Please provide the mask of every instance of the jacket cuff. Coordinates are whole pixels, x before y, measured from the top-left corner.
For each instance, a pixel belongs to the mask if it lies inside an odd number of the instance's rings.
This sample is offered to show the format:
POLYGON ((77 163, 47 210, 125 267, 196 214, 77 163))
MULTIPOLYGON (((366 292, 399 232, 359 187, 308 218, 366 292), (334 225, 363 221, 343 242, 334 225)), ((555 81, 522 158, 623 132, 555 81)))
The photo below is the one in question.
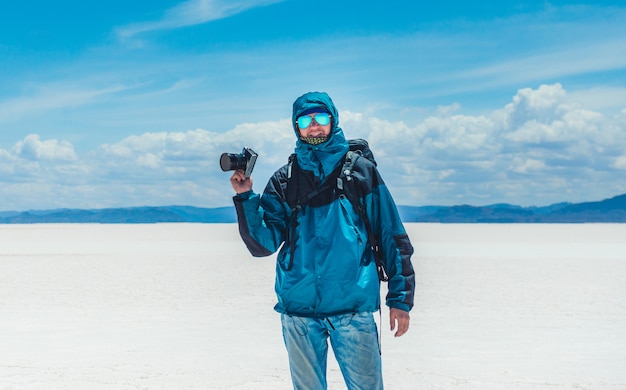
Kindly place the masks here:
POLYGON ((388 301, 387 305, 389 308, 393 308, 402 310, 407 312, 411 312, 410 311, 412 307, 406 304, 398 302, 394 302, 390 304, 388 301))
POLYGON ((251 190, 241 193, 237 194, 233 197, 234 202, 235 201, 240 201, 249 199, 249 198, 255 193, 251 190))

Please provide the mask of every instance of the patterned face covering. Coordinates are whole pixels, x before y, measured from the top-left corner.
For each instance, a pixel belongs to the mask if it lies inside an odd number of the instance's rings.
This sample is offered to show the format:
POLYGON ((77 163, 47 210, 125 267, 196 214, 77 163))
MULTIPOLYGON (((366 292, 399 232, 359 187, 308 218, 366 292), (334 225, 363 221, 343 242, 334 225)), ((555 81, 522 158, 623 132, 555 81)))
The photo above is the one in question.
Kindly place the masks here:
POLYGON ((302 137, 301 135, 300 140, 308 144, 313 145, 318 145, 328 141, 329 137, 330 136, 314 137, 302 137))

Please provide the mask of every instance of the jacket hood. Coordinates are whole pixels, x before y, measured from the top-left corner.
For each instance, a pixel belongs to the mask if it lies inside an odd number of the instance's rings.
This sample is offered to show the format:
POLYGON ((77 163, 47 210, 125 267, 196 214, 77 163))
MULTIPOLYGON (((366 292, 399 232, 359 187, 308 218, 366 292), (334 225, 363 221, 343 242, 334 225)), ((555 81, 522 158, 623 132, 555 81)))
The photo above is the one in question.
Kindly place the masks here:
POLYGON ((306 170, 310 170, 323 181, 328 176, 343 159, 349 148, 348 143, 344 136, 343 131, 339 126, 339 114, 332 100, 328 94, 324 92, 309 92, 299 97, 293 104, 292 120, 292 124, 297 140, 295 151, 298 161, 299 166, 306 170), (296 119, 304 112, 317 107, 321 107, 328 111, 331 116, 331 133, 328 141, 318 145, 312 145, 302 142, 296 126, 296 119))

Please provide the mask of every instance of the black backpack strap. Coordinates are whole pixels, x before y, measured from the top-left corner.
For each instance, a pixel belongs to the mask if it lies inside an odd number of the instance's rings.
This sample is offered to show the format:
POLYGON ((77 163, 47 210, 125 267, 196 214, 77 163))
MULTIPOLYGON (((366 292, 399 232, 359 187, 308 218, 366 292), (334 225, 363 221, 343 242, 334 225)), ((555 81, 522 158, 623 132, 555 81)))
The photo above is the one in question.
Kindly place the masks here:
POLYGON ((337 179, 337 186, 343 193, 350 202, 357 213, 363 221, 367 231, 369 244, 374 256, 380 281, 388 281, 388 277, 384 269, 382 252, 376 235, 373 230, 364 206, 360 201, 355 181, 351 174, 355 163, 363 154, 358 150, 354 151, 350 150, 347 154, 345 160, 340 176, 337 179))
POLYGON ((287 269, 288 271, 292 269, 293 263, 293 259, 295 248, 295 232, 297 225, 297 215, 301 207, 301 203, 298 199, 298 180, 299 176, 297 172, 297 160, 295 152, 289 157, 287 183, 285 196, 292 213, 288 224, 287 233, 287 238, 290 244, 290 257, 287 269), (297 173, 294 175, 294 171, 297 173))
POLYGON ((298 183, 294 182, 298 179, 293 175, 294 169, 294 165, 296 166, 295 170, 297 170, 297 161, 296 154, 294 153, 290 155, 288 162, 287 177, 287 183, 285 193, 285 199, 289 206, 293 209, 297 201, 297 191, 298 183))

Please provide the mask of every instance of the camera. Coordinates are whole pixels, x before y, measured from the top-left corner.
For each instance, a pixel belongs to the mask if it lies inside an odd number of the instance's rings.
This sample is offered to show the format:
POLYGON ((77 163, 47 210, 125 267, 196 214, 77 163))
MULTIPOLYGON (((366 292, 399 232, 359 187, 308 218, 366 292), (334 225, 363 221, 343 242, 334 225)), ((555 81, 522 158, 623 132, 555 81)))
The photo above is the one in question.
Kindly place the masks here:
POLYGON ((234 170, 240 170, 240 169, 245 171, 245 177, 250 177, 257 159, 258 155, 255 151, 245 146, 240 154, 226 153, 221 154, 220 163, 221 168, 224 172, 234 170))

